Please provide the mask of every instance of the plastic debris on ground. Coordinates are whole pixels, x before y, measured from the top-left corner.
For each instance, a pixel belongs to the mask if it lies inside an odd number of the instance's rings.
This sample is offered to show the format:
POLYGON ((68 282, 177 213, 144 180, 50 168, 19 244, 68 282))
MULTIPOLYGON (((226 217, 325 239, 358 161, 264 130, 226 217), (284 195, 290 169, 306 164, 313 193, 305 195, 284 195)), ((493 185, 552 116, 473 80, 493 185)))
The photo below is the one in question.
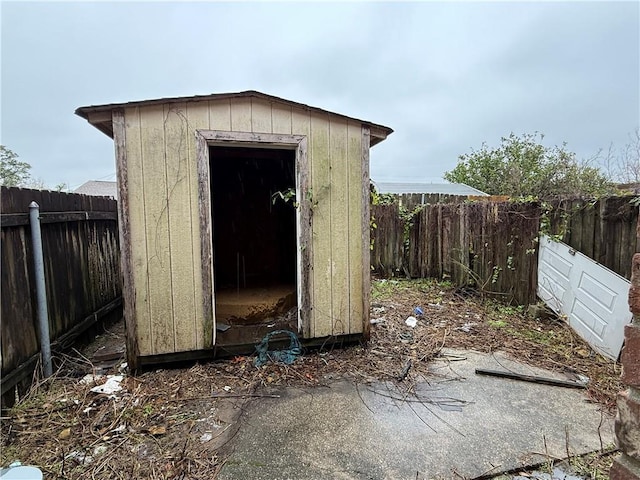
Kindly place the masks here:
POLYGON ((276 330, 265 335, 261 342, 256 347, 257 356, 254 361, 254 365, 257 367, 264 365, 269 361, 290 365, 295 361, 297 357, 301 355, 302 349, 298 338, 296 334, 290 331, 284 330, 276 330), (281 336, 285 335, 289 337, 290 341, 289 347, 285 349, 272 351, 268 350, 269 342, 273 337, 281 336))
POLYGON ((122 390, 122 386, 120 384, 124 377, 121 375, 108 375, 106 382, 101 385, 91 388, 90 391, 96 393, 101 393, 109 395, 113 394, 122 390))
POLYGON ((387 320, 383 317, 379 317, 379 318, 372 319, 370 320, 370 324, 374 325, 382 323, 383 323, 387 320))
POLYGON ((405 321, 405 324, 410 327, 412 328, 416 327, 418 322, 417 318, 413 316, 409 316, 405 321))
POLYGON ((586 385, 589 383, 590 379, 589 377, 584 375, 578 374, 576 374, 577 380, 576 378, 577 383, 584 384, 582 385, 586 385))
POLYGON ((473 328, 473 327, 477 325, 477 323, 473 322, 470 322, 466 323, 460 327, 459 327, 456 329, 466 333, 470 333, 473 328))
POLYGON ((421 307, 417 306, 414 309, 414 314, 418 316, 422 316, 424 313, 424 312, 421 307))

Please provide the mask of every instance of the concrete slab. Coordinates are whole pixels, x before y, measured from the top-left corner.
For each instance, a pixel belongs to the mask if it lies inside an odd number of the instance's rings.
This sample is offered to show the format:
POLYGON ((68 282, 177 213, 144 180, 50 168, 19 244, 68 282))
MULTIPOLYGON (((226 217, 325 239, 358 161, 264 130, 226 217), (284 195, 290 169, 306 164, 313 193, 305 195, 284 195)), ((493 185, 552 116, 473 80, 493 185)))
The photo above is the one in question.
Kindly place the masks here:
POLYGON ((457 361, 438 361, 433 364, 433 377, 419 382, 414 394, 406 394, 392 384, 357 385, 343 380, 323 388, 303 389, 285 388, 273 391, 282 398, 257 400, 250 403, 241 420, 241 427, 229 445, 231 453, 220 475, 221 479, 420 479, 472 478, 532 464, 545 459, 545 453, 554 458, 564 458, 568 448, 571 454, 583 453, 613 443, 613 420, 599 412, 597 405, 591 404, 580 390, 475 375, 475 368, 503 369, 523 373, 561 378, 557 374, 510 361, 501 355, 489 356, 474 352, 449 352, 448 359, 457 361))

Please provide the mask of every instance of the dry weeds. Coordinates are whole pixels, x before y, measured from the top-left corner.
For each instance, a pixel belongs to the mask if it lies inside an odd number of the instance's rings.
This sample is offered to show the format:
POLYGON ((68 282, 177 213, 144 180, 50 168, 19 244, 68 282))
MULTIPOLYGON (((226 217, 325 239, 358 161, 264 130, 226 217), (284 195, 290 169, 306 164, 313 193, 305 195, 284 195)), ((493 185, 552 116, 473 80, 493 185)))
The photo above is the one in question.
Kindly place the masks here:
POLYGON ((267 385, 321 386, 343 377, 362 383, 384 380, 402 383, 404 390, 410 390, 420 378, 429 378, 429 363, 445 348, 471 349, 484 352, 504 351, 521 361, 567 374, 568 378, 578 375, 589 377, 587 395, 610 413, 615 407, 615 395, 621 389, 619 365, 596 354, 562 322, 529 318, 519 309, 481 300, 468 292, 461 292, 444 283, 426 280, 416 281, 387 280, 374 282, 371 319, 383 319, 371 326, 371 338, 366 346, 331 347, 306 352, 292 365, 269 364, 255 369, 250 356, 180 368, 160 369, 124 378, 122 390, 112 396, 90 392, 92 386, 79 383, 80 378, 95 367, 78 352, 58 359, 59 368, 54 378, 39 383, 13 408, 3 413, 1 465, 17 460, 39 466, 48 479, 129 479, 134 478, 167 479, 214 478, 223 463, 225 445, 238 428, 236 420, 248 396, 260 396, 267 385), (406 327, 405 321, 417 305, 424 311, 415 328, 406 327))

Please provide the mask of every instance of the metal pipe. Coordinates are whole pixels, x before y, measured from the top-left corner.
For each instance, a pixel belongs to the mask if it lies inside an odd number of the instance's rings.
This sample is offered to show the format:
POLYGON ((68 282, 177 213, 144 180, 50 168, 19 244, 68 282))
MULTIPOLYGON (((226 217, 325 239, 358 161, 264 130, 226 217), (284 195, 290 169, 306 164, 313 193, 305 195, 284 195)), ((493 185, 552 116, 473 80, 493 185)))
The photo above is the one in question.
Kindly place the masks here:
POLYGON ((44 374, 45 378, 52 375, 52 367, 49 326, 45 277, 43 253, 41 232, 39 214, 39 205, 34 201, 29 205, 32 242, 34 265, 37 302, 37 310, 40 339, 41 354, 44 374))

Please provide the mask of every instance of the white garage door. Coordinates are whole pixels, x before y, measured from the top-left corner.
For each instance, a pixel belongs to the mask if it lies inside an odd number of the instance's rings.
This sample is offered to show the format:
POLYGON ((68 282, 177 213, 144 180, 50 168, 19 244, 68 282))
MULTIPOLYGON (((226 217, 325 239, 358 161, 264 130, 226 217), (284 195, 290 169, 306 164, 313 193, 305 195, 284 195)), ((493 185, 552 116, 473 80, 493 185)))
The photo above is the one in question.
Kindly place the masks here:
POLYGON ((538 273, 538 296, 559 315, 565 315, 573 329, 595 349, 612 360, 618 358, 624 340, 624 326, 632 320, 628 305, 629 281, 586 256, 563 243, 552 241, 548 236, 541 236, 540 241, 538 273))

